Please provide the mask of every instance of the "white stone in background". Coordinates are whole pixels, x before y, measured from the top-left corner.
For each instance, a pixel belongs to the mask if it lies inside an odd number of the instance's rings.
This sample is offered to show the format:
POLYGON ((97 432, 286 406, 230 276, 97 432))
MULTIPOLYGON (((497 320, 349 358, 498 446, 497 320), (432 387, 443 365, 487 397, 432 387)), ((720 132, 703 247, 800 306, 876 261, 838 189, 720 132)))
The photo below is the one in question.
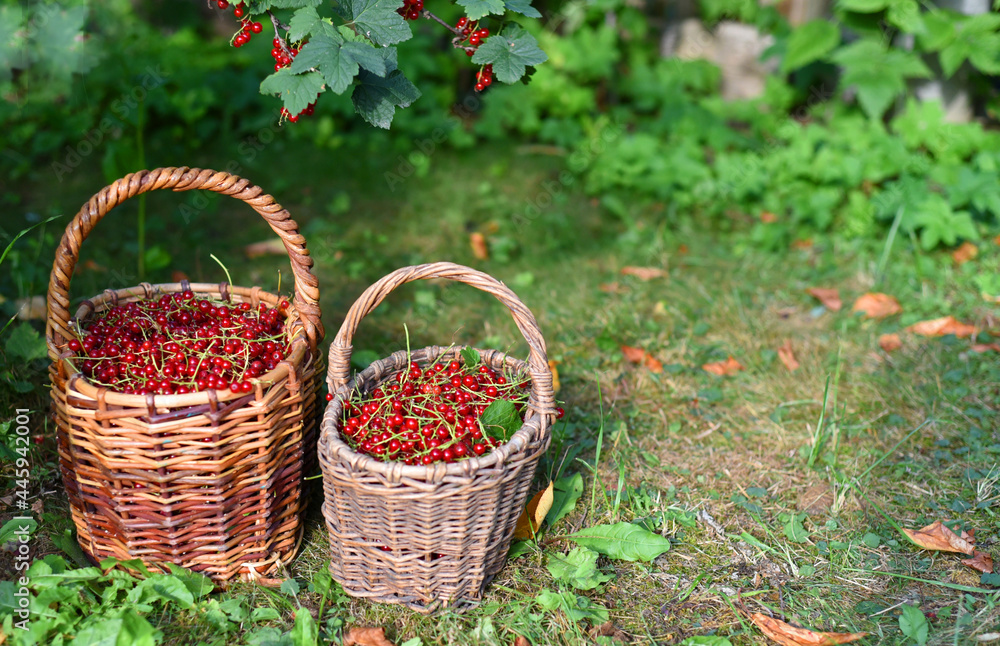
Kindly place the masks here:
POLYGON ((724 100, 749 99, 761 96, 764 90, 766 77, 778 69, 778 60, 761 61, 761 54, 775 42, 772 36, 760 33, 755 27, 737 22, 725 21, 718 24, 714 34, 705 29, 700 20, 691 18, 666 31, 661 41, 661 53, 665 56, 675 56, 683 60, 707 60, 714 63, 720 68, 722 78, 720 91, 724 100))

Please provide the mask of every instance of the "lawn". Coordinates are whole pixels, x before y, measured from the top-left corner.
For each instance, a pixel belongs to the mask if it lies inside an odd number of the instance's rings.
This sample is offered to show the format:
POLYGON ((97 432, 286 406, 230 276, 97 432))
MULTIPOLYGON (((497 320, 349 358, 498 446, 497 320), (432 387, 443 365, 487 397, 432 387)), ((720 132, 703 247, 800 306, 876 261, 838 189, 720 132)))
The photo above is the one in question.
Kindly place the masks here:
MULTIPOLYGON (((280 142, 281 166, 259 159, 244 164, 241 172, 281 200, 301 225, 317 263, 328 344, 350 304, 368 284, 398 266, 446 259, 485 270, 512 287, 537 316, 561 384, 557 396, 567 411, 536 474, 533 492, 581 476, 582 492, 572 511, 516 550, 477 608, 428 616, 347 597, 322 576, 329 549, 319 509, 322 491, 312 480, 304 546, 279 591, 245 583, 187 600, 151 601, 146 617, 165 644, 297 644, 295 610, 305 608, 330 639, 352 626, 383 627, 394 644, 513 644, 519 634, 534 644, 644 643, 769 644, 750 618, 756 612, 819 631, 868 633, 864 644, 976 644, 1000 639, 1000 578, 962 565, 963 555, 920 549, 901 532, 942 520, 973 533, 978 549, 995 555, 1000 522, 1000 425, 997 418, 1000 360, 985 331, 976 339, 915 334, 908 325, 950 315, 981 330, 996 330, 996 304, 985 301, 973 279, 998 267, 1000 245, 982 244, 977 258, 958 264, 945 250, 927 253, 903 235, 850 241, 823 235, 775 249, 749 242, 747 230, 758 214, 738 214, 730 227, 706 226, 696 214, 664 213, 671 206, 654 200, 617 218, 563 174, 567 160, 555 150, 494 144, 489 150, 435 152, 415 175, 393 184, 385 176, 398 165, 395 153, 345 154, 342 160, 303 144, 280 142), (578 545, 565 537, 590 526, 633 522, 670 540, 670 549, 647 563, 599 557, 596 569, 573 578, 552 565, 578 545), (851 312, 855 299, 873 291, 897 298, 902 311, 880 319, 851 312), (843 308, 824 306, 807 289, 838 288, 843 308), (361 159, 349 174, 330 182, 327 166, 361 159), (477 258, 469 241, 474 232, 486 237, 490 258, 477 258), (901 347, 888 351, 879 346, 884 334, 899 334, 901 347), (710 371, 731 357, 740 366, 724 376, 710 371)), ((236 201, 155 194, 147 197, 148 244, 160 245, 170 262, 149 272, 152 281, 169 281, 177 269, 193 280, 219 281, 225 275, 209 254, 217 255, 237 283, 290 292, 288 266, 278 254, 247 258, 245 246, 270 239, 269 229, 236 201)), ((354 345, 361 363, 405 347, 404 324, 413 347, 466 343, 526 354, 513 322, 499 303, 469 288, 435 281, 403 288, 365 320, 354 345)), ((68 534, 72 528, 59 480, 43 371, 23 369, 32 392, 5 395, 5 406, 31 408, 31 424, 47 437, 32 453, 32 501, 41 517, 33 557, 65 558, 70 567, 86 567, 68 534)), ((96 228, 71 291, 76 298, 98 293, 111 279, 135 285, 134 204, 127 204, 96 228)), ((48 606, 53 613, 115 615, 135 581, 93 579, 48 606)), ((104 183, 97 173, 81 168, 55 196, 30 183, 23 192, 23 211, 69 215, 104 183)), ((65 216, 43 229, 33 289, 44 284, 54 236, 68 220, 65 216)), ((4 552, 0 566, 13 578, 13 553, 4 552)), ((4 473, 13 485, 13 464, 4 473)))

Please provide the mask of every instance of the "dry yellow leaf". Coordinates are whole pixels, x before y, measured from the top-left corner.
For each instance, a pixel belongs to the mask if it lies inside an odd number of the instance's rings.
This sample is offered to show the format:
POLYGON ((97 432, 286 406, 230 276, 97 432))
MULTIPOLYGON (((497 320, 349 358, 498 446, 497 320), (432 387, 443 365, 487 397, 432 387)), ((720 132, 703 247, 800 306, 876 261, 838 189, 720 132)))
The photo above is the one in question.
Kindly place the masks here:
POLYGON ((799 362, 795 358, 790 338, 778 349, 777 353, 780 360, 790 372, 797 370, 800 366, 799 362))
POLYGON ((560 389, 560 384, 559 375, 557 367, 557 362, 553 360, 549 360, 548 364, 552 377, 552 384, 553 392, 557 393, 560 389))
POLYGON ((867 293, 858 298, 853 305, 852 311, 865 313, 865 318, 881 319, 901 312, 902 308, 898 301, 893 297, 883 293, 867 293))
POLYGON ((352 627, 343 637, 343 646, 396 646, 391 642, 385 636, 384 628, 364 627, 352 627))
POLYGON ((707 372, 721 376, 730 376, 734 375, 738 372, 744 370, 744 367, 730 355, 726 361, 709 363, 702 365, 702 369, 707 372))
POLYGON ((887 353, 891 353, 902 347, 902 342, 898 334, 891 333, 893 334, 884 334, 879 337, 878 342, 879 346, 887 353))
POLYGON ((533 538, 553 505, 554 497, 554 486, 551 481, 547 488, 537 493, 529 502, 517 521, 513 537, 519 540, 527 540, 533 538))
POLYGON ((956 534, 939 520, 919 530, 909 530, 904 528, 903 531, 912 542, 925 549, 964 553, 972 556, 975 550, 970 541, 956 534))
POLYGON ((976 245, 971 242, 967 241, 951 252, 951 256, 957 265, 961 265, 975 258, 978 254, 978 249, 976 245))
POLYGON ((469 237, 470 245, 474 255, 477 259, 485 261, 489 259, 489 251, 487 242, 485 237, 482 233, 476 232, 472 232, 469 237))
POLYGON ((818 632, 792 626, 784 622, 759 613, 755 613, 750 616, 751 621, 769 638, 784 646, 831 646, 855 641, 865 637, 868 633, 836 633, 818 632))
POLYGON ((815 287, 806 289, 806 292, 818 300, 828 309, 832 311, 839 311, 842 307, 842 301, 839 294, 839 290, 835 288, 823 288, 815 287))
POLYGON ((914 324, 906 328, 907 331, 923 336, 933 337, 936 336, 943 336, 951 334, 957 337, 967 337, 976 334, 976 329, 974 326, 962 323, 950 315, 942 318, 923 321, 914 324))

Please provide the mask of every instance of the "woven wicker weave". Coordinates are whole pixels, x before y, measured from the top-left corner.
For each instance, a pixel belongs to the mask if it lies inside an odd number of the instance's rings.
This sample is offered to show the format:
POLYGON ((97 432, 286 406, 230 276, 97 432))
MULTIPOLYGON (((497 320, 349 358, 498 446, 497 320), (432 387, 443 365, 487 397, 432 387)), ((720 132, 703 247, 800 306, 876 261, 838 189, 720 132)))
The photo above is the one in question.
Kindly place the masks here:
POLYGON ((401 603, 421 613, 447 607, 462 609, 479 601, 487 584, 504 564, 517 519, 521 512, 539 459, 549 443, 554 401, 545 345, 533 315, 509 288, 486 274, 452 263, 436 263, 400 269, 375 283, 354 303, 330 349, 328 384, 335 397, 326 408, 318 446, 325 496, 323 510, 331 542, 331 573, 349 594, 382 602, 401 603), (378 361, 349 381, 350 344, 360 322, 395 288, 416 279, 452 279, 490 293, 508 307, 531 350, 527 364, 495 350, 478 350, 485 365, 530 376, 532 386, 523 427, 504 445, 482 457, 425 466, 407 466, 400 462, 382 462, 350 450, 337 430, 345 402, 356 389, 367 394, 406 368, 410 359, 424 366, 458 357, 462 348, 427 347, 413 352, 409 358, 404 350, 378 361))
MULTIPOLYGON (((69 224, 58 248, 49 284, 47 336, 61 470, 81 546, 95 562, 111 556, 123 560, 138 558, 160 570, 168 562, 199 571, 219 581, 265 575, 293 557, 301 540, 302 478, 304 451, 312 451, 309 438, 303 436, 305 419, 312 429, 318 388, 317 344, 322 338, 317 284, 303 237, 287 211, 247 180, 222 172, 181 167, 141 171, 118 180, 94 195, 69 224), (295 298, 285 321, 290 347, 286 360, 255 381, 255 391, 246 394, 212 390, 178 395, 136 395, 117 392, 91 384, 73 368, 66 342, 75 337, 70 317, 68 289, 82 243, 111 208, 134 195, 158 189, 188 190, 203 189, 235 197, 253 207, 282 239, 290 257, 295 280, 295 298)), ((84 301, 73 320, 81 321, 116 304, 188 289, 207 297, 275 306, 281 299, 256 287, 183 283, 124 288, 84 301)))

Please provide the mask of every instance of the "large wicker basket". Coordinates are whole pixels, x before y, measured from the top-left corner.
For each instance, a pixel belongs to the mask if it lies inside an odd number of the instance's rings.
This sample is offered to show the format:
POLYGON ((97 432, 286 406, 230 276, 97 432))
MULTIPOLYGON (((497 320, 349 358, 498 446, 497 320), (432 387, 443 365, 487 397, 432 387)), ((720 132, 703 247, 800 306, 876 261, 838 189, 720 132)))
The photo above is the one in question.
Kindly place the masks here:
POLYGON ((307 435, 313 424, 318 386, 317 344, 322 337, 317 283, 303 237, 288 212, 254 184, 228 173, 182 167, 141 171, 124 177, 94 195, 69 224, 57 250, 49 286, 47 337, 61 471, 81 547, 95 562, 111 556, 121 560, 138 559, 160 570, 169 562, 198 571, 222 582, 238 577, 253 579, 271 572, 293 557, 300 543, 304 454, 313 450, 307 435), (169 395, 140 395, 120 393, 89 383, 73 366, 67 342, 76 337, 71 325, 107 308, 151 296, 191 289, 197 294, 239 302, 279 304, 279 297, 261 290, 220 284, 148 284, 112 291, 83 302, 71 321, 68 290, 81 245, 100 220, 117 204, 138 194, 159 189, 215 191, 244 201, 263 217, 285 244, 295 278, 295 296, 284 325, 291 345, 286 360, 254 381, 254 391, 245 394, 221 390, 169 395))
POLYGON ((348 594, 383 602, 403 604, 421 613, 447 607, 461 609, 479 602, 486 586, 504 564, 518 516, 522 510, 540 456, 548 446, 554 414, 552 380, 543 339, 533 316, 510 289, 486 274, 449 262, 402 268, 375 283, 353 304, 330 349, 328 385, 335 394, 324 415, 318 448, 325 495, 323 510, 331 543, 331 573, 348 594), (410 359, 424 366, 457 357, 462 348, 427 347, 407 354, 404 350, 378 361, 349 380, 352 339, 360 323, 395 287, 420 279, 446 279, 465 283, 495 296, 508 308, 531 350, 527 364, 495 350, 478 350, 487 365, 531 377, 531 393, 525 414, 525 423, 509 442, 482 457, 425 466, 407 466, 400 462, 382 462, 350 450, 337 429, 344 405, 355 390, 366 394, 407 368, 410 359))

